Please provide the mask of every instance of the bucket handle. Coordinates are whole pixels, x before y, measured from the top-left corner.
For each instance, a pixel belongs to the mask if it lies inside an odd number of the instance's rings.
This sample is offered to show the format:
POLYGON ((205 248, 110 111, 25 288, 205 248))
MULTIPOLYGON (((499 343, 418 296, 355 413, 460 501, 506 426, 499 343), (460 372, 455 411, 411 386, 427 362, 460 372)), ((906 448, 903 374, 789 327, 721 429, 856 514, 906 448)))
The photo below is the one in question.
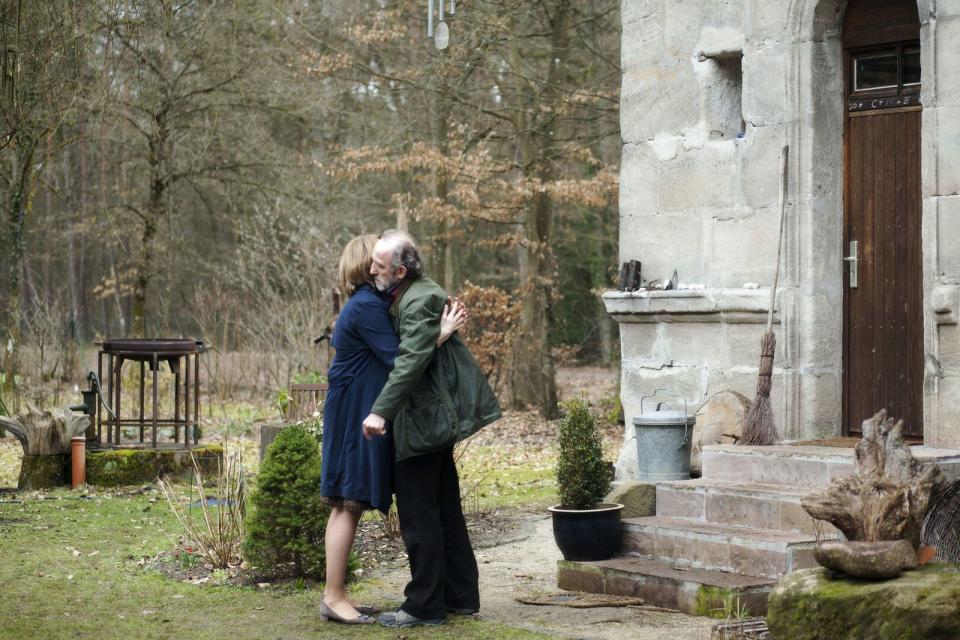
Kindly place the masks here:
MULTIPOLYGON (((668 396, 674 398, 679 399, 683 402, 684 410, 684 435, 681 443, 678 448, 679 451, 684 448, 688 443, 688 430, 687 417, 689 416, 687 402, 684 397, 674 394, 668 394, 668 396)), ((641 397, 641 414, 644 414, 644 400, 648 398, 653 398, 660 392, 667 392, 667 388, 656 388, 652 394, 645 395, 641 397)), ((662 404, 658 402, 657 407, 657 411, 662 404)))

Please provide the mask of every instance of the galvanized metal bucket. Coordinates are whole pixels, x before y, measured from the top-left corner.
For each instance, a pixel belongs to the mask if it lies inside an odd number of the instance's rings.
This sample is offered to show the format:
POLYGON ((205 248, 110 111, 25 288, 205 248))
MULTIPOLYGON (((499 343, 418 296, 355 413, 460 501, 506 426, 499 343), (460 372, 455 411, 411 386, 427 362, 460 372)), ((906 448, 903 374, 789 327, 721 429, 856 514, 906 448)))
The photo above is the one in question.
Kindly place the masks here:
POLYGON ((662 402, 656 404, 656 411, 646 412, 644 408, 645 399, 654 398, 660 391, 665 393, 666 389, 656 389, 653 394, 641 397, 641 414, 633 418, 636 435, 639 475, 639 480, 648 482, 689 479, 692 432, 696 417, 688 414, 686 399, 672 394, 664 394, 669 397, 680 400, 683 405, 683 411, 675 410, 661 410, 662 402))

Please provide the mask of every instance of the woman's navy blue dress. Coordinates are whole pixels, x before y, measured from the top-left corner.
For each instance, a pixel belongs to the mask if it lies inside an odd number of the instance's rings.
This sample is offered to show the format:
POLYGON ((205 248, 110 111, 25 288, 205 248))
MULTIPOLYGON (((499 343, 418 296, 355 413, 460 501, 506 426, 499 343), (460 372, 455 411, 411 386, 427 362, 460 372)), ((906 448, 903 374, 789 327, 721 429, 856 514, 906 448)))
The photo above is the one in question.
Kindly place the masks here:
POLYGON ((367 503, 386 514, 392 501, 392 437, 383 436, 367 440, 363 437, 362 424, 387 380, 399 348, 399 340, 388 312, 388 303, 371 285, 363 284, 348 300, 336 321, 331 343, 336 352, 328 373, 329 386, 324 405, 321 492, 324 497, 367 503))

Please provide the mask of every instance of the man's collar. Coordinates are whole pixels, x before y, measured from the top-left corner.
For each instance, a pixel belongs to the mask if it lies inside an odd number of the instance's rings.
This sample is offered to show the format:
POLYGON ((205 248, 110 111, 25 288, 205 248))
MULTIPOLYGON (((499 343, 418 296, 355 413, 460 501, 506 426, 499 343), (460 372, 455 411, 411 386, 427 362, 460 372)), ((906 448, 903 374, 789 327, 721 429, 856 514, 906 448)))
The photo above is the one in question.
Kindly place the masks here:
POLYGON ((414 279, 405 278, 387 292, 390 302, 389 313, 394 316, 398 315, 398 311, 399 301, 412 283, 414 279))

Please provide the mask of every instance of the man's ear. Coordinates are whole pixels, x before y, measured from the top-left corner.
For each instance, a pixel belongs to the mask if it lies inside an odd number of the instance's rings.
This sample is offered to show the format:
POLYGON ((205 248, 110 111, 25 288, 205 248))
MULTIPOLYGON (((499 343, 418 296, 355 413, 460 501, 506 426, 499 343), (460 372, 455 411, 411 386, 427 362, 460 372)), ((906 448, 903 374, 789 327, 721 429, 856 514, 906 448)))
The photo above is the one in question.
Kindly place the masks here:
POLYGON ((408 272, 406 265, 400 265, 395 269, 395 274, 399 280, 403 280, 406 276, 408 272))

